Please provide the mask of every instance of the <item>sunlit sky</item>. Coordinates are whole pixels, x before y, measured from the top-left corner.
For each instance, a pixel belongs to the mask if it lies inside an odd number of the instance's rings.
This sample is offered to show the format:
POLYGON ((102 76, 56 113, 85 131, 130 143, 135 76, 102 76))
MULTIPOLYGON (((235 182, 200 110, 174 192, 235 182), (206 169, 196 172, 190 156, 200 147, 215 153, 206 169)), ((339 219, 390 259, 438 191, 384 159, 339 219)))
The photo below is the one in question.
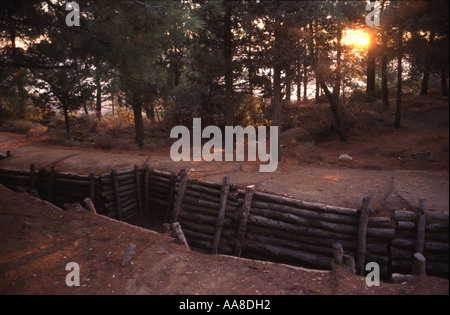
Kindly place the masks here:
POLYGON ((348 29, 344 31, 343 42, 344 45, 352 46, 357 49, 364 49, 368 46, 370 41, 369 39, 369 35, 365 32, 362 30, 348 29))

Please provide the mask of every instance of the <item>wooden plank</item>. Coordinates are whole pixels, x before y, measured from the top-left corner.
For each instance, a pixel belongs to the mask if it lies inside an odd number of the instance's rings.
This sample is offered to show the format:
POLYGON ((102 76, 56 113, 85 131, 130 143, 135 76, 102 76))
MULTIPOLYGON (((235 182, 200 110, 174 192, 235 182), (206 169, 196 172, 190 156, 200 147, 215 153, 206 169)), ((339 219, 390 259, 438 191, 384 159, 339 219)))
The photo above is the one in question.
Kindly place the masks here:
POLYGON ((211 254, 217 254, 220 240, 224 223, 225 213, 227 202, 229 190, 230 182, 230 177, 226 175, 223 179, 222 187, 221 189, 220 204, 216 225, 216 230, 213 242, 212 250, 211 254))
POLYGON ((117 218, 121 221, 123 220, 122 213, 120 198, 119 191, 118 178, 117 174, 117 170, 114 168, 112 169, 111 170, 111 177, 113 185, 115 200, 116 212, 117 218))
POLYGON ((252 198, 254 191, 255 186, 254 185, 250 185, 246 187, 246 191, 243 204, 241 220, 239 226, 237 237, 237 240, 235 250, 235 256, 239 257, 241 256, 244 243, 245 235, 246 230, 251 206, 252 198))
POLYGON ((176 222, 178 221, 178 217, 181 210, 185 190, 186 190, 187 183, 189 174, 190 174, 190 169, 187 173, 185 170, 181 170, 179 174, 180 178, 180 182, 176 198, 174 203, 174 207, 172 215, 172 222, 176 222))
POLYGON ((365 259, 367 252, 367 246, 366 242, 367 236, 367 229, 368 221, 371 210, 370 206, 371 204, 371 197, 364 197, 362 205, 358 228, 358 235, 357 240, 358 238, 357 262, 357 271, 360 275, 364 275, 365 267, 365 259))
POLYGON ((415 252, 418 253, 423 253, 423 252, 425 241, 426 218, 426 199, 420 199, 419 202, 419 207, 417 225, 417 235, 415 252))

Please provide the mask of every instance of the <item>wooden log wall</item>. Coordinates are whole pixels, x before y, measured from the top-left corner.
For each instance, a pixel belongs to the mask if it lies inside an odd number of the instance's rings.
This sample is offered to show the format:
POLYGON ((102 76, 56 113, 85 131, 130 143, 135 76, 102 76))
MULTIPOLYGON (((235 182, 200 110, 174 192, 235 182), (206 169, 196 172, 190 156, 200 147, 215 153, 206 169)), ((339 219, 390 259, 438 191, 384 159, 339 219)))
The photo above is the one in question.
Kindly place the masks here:
POLYGON ((179 223, 190 249, 210 254, 225 254, 279 262, 313 268, 328 269, 333 258, 333 244, 341 243, 344 256, 353 258, 358 264, 358 272, 364 272, 363 267, 366 262, 376 262, 380 265, 382 274, 386 277, 394 273, 411 273, 416 253, 424 254, 426 274, 448 277, 449 257, 449 213, 427 211, 425 200, 421 200, 417 209, 394 211, 392 216, 381 216, 370 211, 370 200, 365 198, 360 209, 354 209, 309 202, 256 191, 252 185, 241 190, 225 176, 222 183, 215 183, 189 178, 189 172, 183 170, 178 173, 155 170, 146 165, 142 168, 136 167, 131 170, 119 172, 113 169, 109 173, 96 176, 93 172, 85 176, 57 172, 56 168, 36 170, 35 165, 30 165, 30 169, 25 171, 0 169, 0 183, 13 190, 30 191, 59 206, 69 203, 83 203, 84 199, 90 197, 98 213, 122 220, 127 220, 138 213, 154 215, 167 223, 179 223))

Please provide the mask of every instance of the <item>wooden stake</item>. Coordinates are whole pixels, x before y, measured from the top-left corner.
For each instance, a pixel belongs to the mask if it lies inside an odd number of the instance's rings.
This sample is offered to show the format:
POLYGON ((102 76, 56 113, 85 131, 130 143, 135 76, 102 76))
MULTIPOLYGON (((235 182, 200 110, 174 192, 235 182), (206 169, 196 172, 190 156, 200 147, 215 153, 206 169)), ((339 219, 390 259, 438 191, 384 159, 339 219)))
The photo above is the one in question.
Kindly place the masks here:
POLYGON ((367 227, 370 211, 371 213, 370 203, 371 205, 371 197, 365 197, 362 204, 358 228, 358 242, 357 271, 360 275, 364 275, 365 267, 365 259, 367 252, 366 245, 367 231, 367 227))
POLYGON ((138 212, 142 213, 143 211, 142 207, 141 192, 140 177, 140 173, 138 165, 135 165, 134 168, 135 181, 136 191, 136 195, 138 207, 138 212))
POLYGON ((48 199, 49 203, 50 202, 52 201, 53 193, 53 188, 55 180, 55 166, 53 165, 52 164, 51 169, 49 181, 48 199))
POLYGON ((211 254, 217 254, 222 231, 224 223, 225 211, 228 197, 230 181, 230 177, 228 176, 223 177, 223 182, 221 192, 220 206, 216 224, 216 230, 214 238, 212 250, 211 254))
POLYGON ((35 181, 35 164, 33 163, 31 164, 30 165, 30 171, 29 188, 30 193, 33 189, 34 191, 35 181))
POLYGON ((119 220, 121 221, 123 220, 122 215, 120 199, 119 190, 118 180, 117 171, 114 167, 112 170, 111 168, 111 175, 113 186, 115 198, 116 209, 116 213, 119 220))
POLYGON ((411 272, 413 275, 424 276, 426 275, 426 260, 422 253, 415 253, 413 257, 412 270, 411 272))
POLYGON ((245 237, 245 234, 247 226, 249 214, 251 206, 252 199, 255 186, 253 185, 249 185, 246 189, 243 205, 242 212, 242 216, 238 230, 237 241, 234 255, 240 257, 241 255, 244 241, 245 237))
POLYGON ((179 213, 180 213, 183 200, 185 191, 186 190, 188 177, 191 171, 189 170, 187 173, 184 169, 179 172, 181 178, 180 179, 177 195, 174 204, 172 218, 172 222, 177 222, 178 220, 179 213))
POLYGON ((95 206, 95 175, 94 171, 91 171, 89 174, 89 194, 92 205, 95 206))
POLYGON ((129 243, 125 253, 122 261, 121 264, 123 266, 127 264, 131 261, 132 258, 135 253, 136 245, 129 243))
POLYGON ((333 252, 334 262, 339 265, 343 263, 343 248, 342 244, 338 243, 333 243, 333 252))
POLYGON ((185 245, 189 250, 190 248, 185 237, 180 225, 179 222, 173 222, 171 226, 173 231, 180 242, 185 245))
POLYGON ((424 246, 425 240, 426 215, 426 199, 420 199, 419 202, 419 207, 417 223, 417 235, 415 252, 418 253, 423 253, 424 246))
POLYGON ((97 212, 91 199, 90 198, 86 198, 85 197, 84 202, 86 206, 89 211, 95 214, 97 214, 97 212))
POLYGON ((146 164, 144 170, 144 211, 147 215, 150 211, 149 206, 149 197, 150 193, 149 188, 149 182, 150 170, 148 164, 146 164))

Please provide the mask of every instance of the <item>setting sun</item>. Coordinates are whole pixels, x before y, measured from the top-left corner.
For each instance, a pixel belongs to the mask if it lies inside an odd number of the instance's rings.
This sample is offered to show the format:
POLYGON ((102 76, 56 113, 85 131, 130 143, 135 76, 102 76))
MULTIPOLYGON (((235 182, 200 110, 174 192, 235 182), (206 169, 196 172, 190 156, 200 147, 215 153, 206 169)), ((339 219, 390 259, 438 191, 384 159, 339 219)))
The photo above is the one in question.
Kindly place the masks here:
POLYGON ((345 31, 344 30, 343 42, 345 45, 352 46, 358 49, 362 49, 368 46, 370 41, 369 36, 366 32, 360 30, 356 30, 350 29, 345 31))

